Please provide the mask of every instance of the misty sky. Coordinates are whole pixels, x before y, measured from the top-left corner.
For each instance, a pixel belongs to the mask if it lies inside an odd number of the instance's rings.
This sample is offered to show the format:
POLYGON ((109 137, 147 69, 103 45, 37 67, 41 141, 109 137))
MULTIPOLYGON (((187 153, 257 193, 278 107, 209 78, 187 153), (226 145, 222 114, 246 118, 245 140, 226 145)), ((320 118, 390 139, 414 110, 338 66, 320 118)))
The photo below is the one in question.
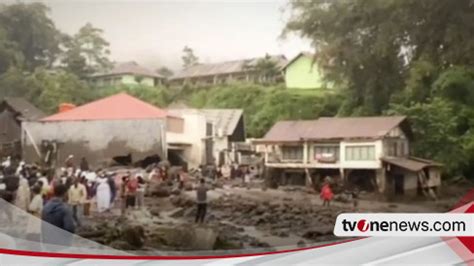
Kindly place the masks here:
POLYGON ((180 69, 182 50, 186 44, 194 49, 201 62, 212 62, 261 56, 266 53, 275 54, 284 54, 289 58, 304 50, 310 50, 310 42, 291 35, 285 41, 279 38, 285 23, 285 14, 281 10, 288 5, 285 0, 265 1, 209 1, 169 1, 59 1, 44 1, 51 9, 51 16, 59 29, 70 34, 75 33, 82 25, 89 22, 105 31, 104 36, 110 43, 113 61, 125 61, 134 60, 148 67, 168 66, 173 69, 180 69))

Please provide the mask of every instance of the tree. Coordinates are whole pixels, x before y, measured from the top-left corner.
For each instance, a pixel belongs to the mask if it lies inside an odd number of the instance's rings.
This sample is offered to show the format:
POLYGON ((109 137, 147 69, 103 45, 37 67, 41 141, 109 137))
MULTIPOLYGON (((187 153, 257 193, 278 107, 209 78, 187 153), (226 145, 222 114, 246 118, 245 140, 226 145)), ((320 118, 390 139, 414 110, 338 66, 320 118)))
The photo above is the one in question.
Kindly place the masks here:
POLYGON ((194 53, 193 49, 187 46, 186 45, 183 49, 183 54, 182 58, 183 62, 183 68, 185 68, 199 64, 198 63, 199 59, 194 53))
POLYGON ((293 0, 290 5, 292 13, 284 33, 294 32, 312 41, 318 56, 318 61, 327 74, 327 78, 338 83, 345 83, 348 88, 348 96, 346 106, 347 114, 351 114, 353 110, 359 110, 360 114, 378 114, 388 107, 392 95, 399 92, 405 85, 406 78, 413 63, 422 60, 444 69, 452 65, 472 65, 474 61, 474 40, 471 35, 474 30, 474 6, 470 0, 451 1, 447 0, 432 1, 428 0, 381 1, 375 0, 356 0, 340 1, 318 0, 313 1, 293 0))
POLYGON ((458 111, 455 105, 447 101, 440 98, 435 98, 431 103, 416 103, 410 106, 397 105, 393 105, 387 114, 399 114, 408 116, 412 126, 415 142, 411 145, 414 150, 414 154, 421 157, 433 159, 445 163, 445 170, 450 174, 460 174, 467 163, 465 150, 463 148, 463 143, 458 131, 459 120, 456 114, 458 111))
POLYGON ((16 44, 8 39, 4 30, 0 26, 0 75, 6 72, 9 68, 14 67, 20 67, 23 61, 22 55, 17 49, 16 44))
POLYGON ((276 79, 280 72, 278 68, 277 63, 272 58, 272 57, 267 54, 262 58, 258 60, 253 68, 253 69, 257 74, 261 83, 274 83, 276 79))
POLYGON ((166 67, 162 67, 158 69, 157 68, 156 73, 157 73, 161 75, 166 78, 173 76, 174 74, 172 70, 166 67))
POLYGON ((33 76, 41 85, 42 89, 37 101, 39 107, 48 112, 51 113, 57 112, 59 104, 64 103, 73 103, 78 105, 83 104, 91 100, 96 98, 95 92, 88 86, 86 82, 80 80, 78 77, 71 73, 60 71, 53 73, 43 70, 34 72, 33 76))
POLYGON ((94 73, 108 70, 112 65, 108 57, 110 55, 109 44, 103 37, 103 29, 95 28, 92 24, 88 23, 79 29, 78 33, 71 37, 66 38, 64 42, 64 46, 66 50, 62 58, 62 62, 66 70, 76 74, 81 78, 94 73))
POLYGON ((60 32, 56 28, 53 22, 48 16, 49 8, 42 3, 17 3, 9 5, 0 5, 0 24, 4 29, 9 42, 14 43, 16 48, 21 53, 24 60, 24 65, 28 71, 32 71, 39 66, 51 67, 55 61, 60 51, 59 45, 61 36, 60 32))

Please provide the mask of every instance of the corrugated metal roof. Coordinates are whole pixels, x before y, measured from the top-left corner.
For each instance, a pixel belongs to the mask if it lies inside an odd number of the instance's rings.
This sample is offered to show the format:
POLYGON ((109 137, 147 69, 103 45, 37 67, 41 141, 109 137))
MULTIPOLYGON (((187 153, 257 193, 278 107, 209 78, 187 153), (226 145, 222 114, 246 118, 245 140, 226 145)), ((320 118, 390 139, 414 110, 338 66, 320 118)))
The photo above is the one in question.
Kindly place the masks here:
POLYGON ((403 116, 381 116, 377 117, 353 117, 337 118, 339 117, 330 118, 324 117, 317 120, 297 121, 281 121, 276 123, 265 136, 261 141, 271 141, 275 142, 282 141, 297 141, 302 139, 317 140, 343 139, 364 138, 379 138, 385 136, 391 130, 407 119, 403 116))
POLYGON ((308 131, 316 124, 317 120, 302 120, 298 121, 280 121, 275 124, 266 134, 263 139, 258 141, 283 142, 296 142, 301 140, 305 135, 306 137, 308 131))
MULTIPOLYGON (((205 64, 198 64, 187 68, 178 73, 170 79, 178 79, 195 77, 204 76, 208 76, 220 74, 226 74, 243 72, 245 71, 244 66, 254 66, 261 58, 252 58, 250 59, 236 60, 217 63, 205 64)), ((284 55, 275 55, 269 57, 276 62, 278 68, 282 68, 286 65, 287 61, 284 55)))
POLYGON ((142 101, 125 93, 120 93, 115 95, 94 101, 67 111, 56 114, 43 119, 40 121, 62 121, 85 120, 106 120, 129 119, 140 119, 163 118, 167 116, 167 112, 148 103, 142 101))
POLYGON ((212 123, 215 127, 216 130, 221 130, 225 136, 229 136, 233 134, 237 127, 239 121, 243 115, 243 109, 191 109, 187 108, 185 109, 168 109, 169 113, 175 115, 180 116, 184 114, 194 113, 198 113, 202 114, 206 118, 207 122, 212 123))
POLYGON ((18 114, 19 114, 21 119, 28 120, 32 121, 40 119, 46 116, 45 113, 23 98, 17 97, 6 97, 4 100, 5 103, 18 114))
POLYGON ((381 160, 387 163, 406 169, 410 171, 417 172, 425 168, 425 167, 436 166, 441 166, 441 164, 431 161, 423 159, 420 159, 412 157, 407 158, 395 157, 385 157, 381 158, 381 160))
POLYGON ((144 67, 133 61, 128 61, 130 62, 124 62, 115 64, 113 68, 108 72, 102 73, 98 73, 91 76, 95 77, 106 76, 112 75, 116 75, 131 74, 151 77, 164 78, 163 76, 148 69, 144 67))

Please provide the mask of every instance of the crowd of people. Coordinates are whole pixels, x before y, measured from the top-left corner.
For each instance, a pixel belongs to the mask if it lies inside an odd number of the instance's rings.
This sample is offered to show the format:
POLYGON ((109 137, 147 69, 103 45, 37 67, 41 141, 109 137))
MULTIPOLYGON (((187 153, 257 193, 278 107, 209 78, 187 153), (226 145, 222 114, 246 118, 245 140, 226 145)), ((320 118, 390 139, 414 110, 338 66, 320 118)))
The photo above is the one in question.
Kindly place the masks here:
MULTIPOLYGON (((82 224, 81 217, 90 216, 92 212, 99 213, 110 212, 115 205, 120 204, 121 214, 124 215, 128 209, 136 209, 143 208, 145 204, 145 189, 150 178, 160 178, 164 180, 167 178, 167 172, 165 167, 155 167, 148 176, 143 172, 133 173, 129 171, 118 173, 104 171, 100 169, 93 171, 89 168, 89 164, 85 158, 81 158, 80 162, 76 165, 74 156, 70 155, 59 170, 45 168, 35 164, 30 165, 18 159, 7 158, 0 164, 0 195, 2 199, 20 209, 29 213, 38 220, 44 221, 68 232, 74 233, 75 229, 82 224)), ((46 238, 52 233, 44 234, 45 228, 41 228, 42 223, 32 219, 28 222, 27 229, 28 238, 32 240, 42 240, 49 243, 46 238)), ((7 207, 3 212, 10 223, 14 222, 13 208, 7 207)))

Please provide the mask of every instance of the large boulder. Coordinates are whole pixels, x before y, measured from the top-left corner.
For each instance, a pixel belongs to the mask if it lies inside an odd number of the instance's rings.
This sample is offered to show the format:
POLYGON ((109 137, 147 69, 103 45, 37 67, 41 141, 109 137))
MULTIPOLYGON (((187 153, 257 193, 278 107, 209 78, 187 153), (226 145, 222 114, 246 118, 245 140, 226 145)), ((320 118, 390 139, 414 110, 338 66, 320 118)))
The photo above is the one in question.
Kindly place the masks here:
POLYGON ((150 192, 151 196, 160 197, 169 197, 171 193, 171 188, 163 184, 157 184, 150 188, 150 192))
POLYGON ((135 249, 139 249, 144 246, 143 245, 145 241, 145 231, 143 227, 138 225, 132 226, 133 225, 128 225, 123 228, 122 235, 122 240, 135 249))
POLYGON ((211 228, 203 227, 192 224, 177 226, 169 227, 161 227, 154 230, 153 234, 153 238, 160 242, 162 244, 175 249, 186 250, 211 250, 213 249, 217 239, 217 233, 211 228))

